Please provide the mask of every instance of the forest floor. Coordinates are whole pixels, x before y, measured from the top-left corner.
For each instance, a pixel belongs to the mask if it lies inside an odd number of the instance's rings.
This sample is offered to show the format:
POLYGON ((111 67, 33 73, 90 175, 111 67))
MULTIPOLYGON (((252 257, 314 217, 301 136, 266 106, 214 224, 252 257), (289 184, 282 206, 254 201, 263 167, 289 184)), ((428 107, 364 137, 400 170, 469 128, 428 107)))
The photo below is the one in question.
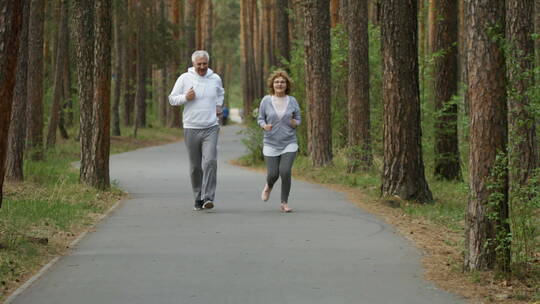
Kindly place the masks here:
MULTIPOLYGON (((116 187, 114 180, 109 191, 100 192, 88 186, 78 184, 78 170, 71 165, 79 157, 79 144, 72 139, 68 140, 59 139, 55 150, 47 152, 46 160, 41 162, 25 161, 25 182, 5 182, 3 191, 4 199, 0 214, 0 303, 9 295, 52 260, 69 252, 72 243, 82 235, 89 231, 127 196, 116 187)), ((111 154, 174 142, 181 140, 181 133, 178 129, 148 128, 139 130, 139 136, 135 139, 128 130, 124 136, 111 136, 111 154)))
MULTIPOLYGON (((404 237, 412 242, 423 254, 422 262, 425 278, 435 283, 439 288, 463 296, 473 304, 494 303, 520 304, 527 303, 540 304, 540 252, 537 253, 537 257, 532 266, 525 274, 507 277, 502 276, 493 271, 466 273, 462 272, 463 258, 462 250, 464 239, 463 227, 465 222, 461 220, 451 229, 424 216, 405 210, 413 204, 396 199, 390 200, 383 200, 375 194, 378 189, 366 187, 353 187, 338 183, 327 182, 332 179, 329 175, 342 175, 343 171, 333 172, 335 168, 330 169, 323 173, 307 167, 304 160, 299 159, 300 164, 293 167, 293 175, 295 179, 318 184, 333 190, 344 193, 351 202, 370 213, 379 216, 386 222, 394 226, 404 237)), ((243 159, 232 161, 234 165, 261 172, 265 171, 264 164, 246 165, 243 159)))

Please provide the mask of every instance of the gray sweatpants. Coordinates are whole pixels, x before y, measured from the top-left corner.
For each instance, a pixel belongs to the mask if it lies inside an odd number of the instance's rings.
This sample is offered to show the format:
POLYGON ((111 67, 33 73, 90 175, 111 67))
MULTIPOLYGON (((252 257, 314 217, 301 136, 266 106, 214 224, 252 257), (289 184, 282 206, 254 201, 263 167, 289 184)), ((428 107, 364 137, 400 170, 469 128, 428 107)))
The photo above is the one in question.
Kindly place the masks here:
POLYGON ((291 184, 291 176, 292 166, 297 152, 289 152, 278 156, 273 157, 265 156, 267 167, 267 183, 270 188, 272 188, 279 177, 281 177, 281 202, 288 203, 288 197, 290 192, 291 184))
POLYGON ((216 186, 217 160, 217 145, 219 130, 219 125, 204 129, 184 129, 184 139, 189 156, 190 162, 190 174, 193 192, 196 201, 204 201, 209 200, 214 201, 216 186))

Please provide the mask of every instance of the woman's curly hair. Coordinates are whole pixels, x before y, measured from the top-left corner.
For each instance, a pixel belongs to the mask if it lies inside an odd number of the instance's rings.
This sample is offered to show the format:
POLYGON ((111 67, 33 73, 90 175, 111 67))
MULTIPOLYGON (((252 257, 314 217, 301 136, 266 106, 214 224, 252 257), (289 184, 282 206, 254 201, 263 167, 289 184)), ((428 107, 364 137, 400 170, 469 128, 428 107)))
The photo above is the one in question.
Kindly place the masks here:
POLYGON ((279 69, 272 72, 267 80, 267 84, 269 91, 270 94, 273 95, 275 94, 273 86, 273 83, 276 77, 282 77, 285 79, 287 86, 285 92, 287 95, 291 92, 292 81, 290 77, 286 71, 279 69))

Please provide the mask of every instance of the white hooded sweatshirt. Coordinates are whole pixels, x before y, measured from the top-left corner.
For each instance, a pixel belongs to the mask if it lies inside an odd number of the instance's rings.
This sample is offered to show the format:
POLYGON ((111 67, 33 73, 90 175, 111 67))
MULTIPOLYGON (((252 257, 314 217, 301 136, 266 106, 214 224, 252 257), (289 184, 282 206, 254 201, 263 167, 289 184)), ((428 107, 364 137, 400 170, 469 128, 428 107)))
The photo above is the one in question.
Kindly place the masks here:
POLYGON ((216 112, 217 106, 222 106, 224 98, 224 90, 222 84, 221 78, 209 68, 205 76, 200 76, 193 67, 189 67, 188 72, 182 74, 177 80, 169 97, 169 103, 173 106, 177 106, 184 105, 183 116, 183 127, 186 129, 201 129, 211 127, 219 124, 216 112), (189 102, 185 96, 191 87, 195 92, 195 98, 189 102))

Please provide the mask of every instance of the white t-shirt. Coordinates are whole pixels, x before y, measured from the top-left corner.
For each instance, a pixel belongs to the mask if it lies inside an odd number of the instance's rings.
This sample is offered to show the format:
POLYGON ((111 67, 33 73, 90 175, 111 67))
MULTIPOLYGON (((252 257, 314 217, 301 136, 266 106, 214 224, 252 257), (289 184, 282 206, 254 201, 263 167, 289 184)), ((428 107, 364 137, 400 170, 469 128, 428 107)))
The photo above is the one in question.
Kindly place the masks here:
POLYGON ((279 97, 274 95, 270 98, 272 98, 272 104, 276 113, 277 114, 279 119, 281 119, 286 111, 289 103, 289 97, 287 96, 279 97))

